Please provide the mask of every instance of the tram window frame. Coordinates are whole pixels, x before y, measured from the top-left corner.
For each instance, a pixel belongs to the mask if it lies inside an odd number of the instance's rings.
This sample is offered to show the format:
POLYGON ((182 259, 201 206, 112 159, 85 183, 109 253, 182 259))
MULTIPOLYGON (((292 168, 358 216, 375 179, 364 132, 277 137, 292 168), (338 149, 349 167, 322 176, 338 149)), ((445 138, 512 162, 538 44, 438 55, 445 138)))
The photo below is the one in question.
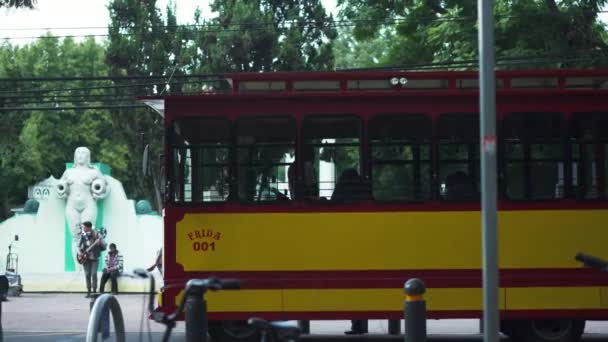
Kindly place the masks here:
POLYGON ((432 200, 433 188, 432 165, 433 161, 432 154, 433 147, 432 140, 433 125, 431 117, 427 114, 419 113, 399 113, 397 114, 379 114, 370 118, 367 125, 368 133, 371 192, 371 197, 375 202, 416 203, 432 200), (399 178, 397 184, 404 184, 409 183, 410 191, 404 185, 402 195, 392 196, 381 196, 381 189, 376 182, 376 172, 379 167, 386 168, 397 168, 402 167, 401 171, 403 175, 409 172, 412 176, 411 180, 399 178), (394 154, 387 159, 376 153, 376 148, 390 148, 394 154), (426 189, 423 190, 424 180, 426 176, 426 189))
POLYGON ((564 115, 558 112, 537 112, 527 111, 507 113, 502 119, 502 134, 501 143, 504 180, 503 189, 505 198, 514 201, 558 201, 566 198, 567 176, 567 157, 564 131, 565 127, 564 115), (535 186, 540 188, 538 179, 546 179, 546 175, 534 178, 534 174, 540 175, 542 168, 551 168, 551 162, 557 172, 556 181, 552 191, 546 191, 547 196, 542 190, 535 190, 535 186), (512 181, 515 172, 519 172, 521 181, 517 183, 512 181), (515 196, 512 190, 515 186, 519 189, 520 196, 515 196), (542 153, 555 154, 547 157, 536 157, 542 153), (542 121, 542 116, 548 118, 542 121), (560 178, 560 166, 561 168, 561 181, 560 178))
POLYGON ((579 200, 591 201, 606 200, 608 197, 608 112, 577 112, 572 114, 569 123, 569 133, 568 138, 571 156, 571 162, 572 174, 570 186, 572 187, 572 195, 579 200), (590 171, 591 175, 595 174, 595 194, 592 188, 589 192, 589 182, 593 183, 594 179, 589 180, 588 174, 590 167, 586 163, 589 153, 593 156, 592 164, 596 171, 590 171))
MULTIPOLYGON (((365 201, 370 198, 369 183, 365 177, 365 158, 363 154, 364 130, 364 122, 361 116, 356 114, 330 114, 310 114, 303 119, 301 125, 301 146, 298 158, 303 159, 298 164, 300 168, 298 175, 304 175, 311 172, 306 172, 311 155, 313 159, 311 165, 317 178, 312 180, 313 189, 308 189, 312 185, 307 183, 306 177, 298 177, 296 187, 298 192, 304 194, 300 197, 307 201, 321 201, 325 203, 353 203, 365 201), (358 155, 356 166, 357 175, 344 172, 351 168, 345 167, 339 173, 337 167, 334 171, 333 189, 322 189, 320 183, 321 161, 331 163, 324 161, 322 155, 325 154, 325 159, 335 155, 335 147, 340 148, 356 147, 358 155), (315 121, 345 120, 346 123, 350 119, 356 133, 356 138, 334 136, 333 138, 318 136, 318 132, 311 134, 315 121), (338 184, 342 178, 351 176, 356 182, 348 181, 342 182, 348 185, 347 189, 361 193, 351 198, 340 198, 341 190, 336 198, 335 191, 338 184), (327 143, 322 140, 352 139, 353 141, 327 143), (331 195, 324 197, 323 193, 331 190, 331 195), (306 153, 312 147, 312 153, 306 153), (314 151, 317 147, 320 151, 314 151)), ((337 132, 335 126, 330 129, 319 124, 317 131, 321 127, 326 130, 337 132)), ((348 129, 347 125, 344 129, 348 129)))
MULTIPOLYGON (((295 159, 295 155, 297 148, 298 134, 297 123, 294 117, 286 114, 276 115, 267 115, 263 114, 236 118, 234 125, 234 172, 236 180, 235 183, 235 199, 241 203, 246 204, 258 205, 284 203, 292 202, 294 199, 289 189, 289 168, 294 166, 295 159), (243 148, 252 148, 260 152, 265 148, 278 146, 279 147, 290 145, 294 160, 287 162, 280 162, 272 163, 272 167, 279 166, 277 167, 285 166, 284 173, 285 179, 284 184, 287 188, 288 194, 281 193, 279 187, 279 174, 274 176, 277 187, 275 188, 276 192, 271 192, 271 184, 268 183, 266 195, 274 194, 275 198, 262 198, 264 190, 261 185, 256 182, 254 193, 252 199, 244 198, 241 189, 242 182, 241 169, 245 164, 240 162, 241 152, 243 148), (284 120, 290 126, 291 134, 287 133, 283 135, 288 136, 289 134, 292 138, 288 144, 267 142, 248 144, 239 142, 240 132, 240 126, 245 122, 258 120, 262 121, 275 120, 284 120), (258 184, 260 188, 258 193, 258 184)), ((250 135, 243 135, 244 138, 257 138, 250 135)), ((267 139, 270 137, 266 136, 262 139, 267 139)), ((276 173, 281 173, 278 168, 276 173)), ((289 132, 285 130, 281 132, 289 132)))
MULTIPOLYGON (((182 117, 174 119, 169 126, 169 166, 168 170, 169 188, 169 200, 176 205, 187 205, 198 204, 209 205, 225 203, 229 201, 232 193, 231 184, 232 162, 232 124, 227 118, 215 116, 206 116, 202 117, 182 117), (224 135, 215 139, 207 139, 192 143, 194 139, 186 140, 182 132, 177 132, 177 125, 180 124, 189 129, 193 129, 205 121, 215 121, 219 126, 224 125, 224 135), (205 178, 204 173, 206 169, 221 169, 214 172, 223 173, 225 191, 217 190, 219 195, 212 199, 209 192, 214 190, 206 190, 209 194, 205 195, 204 184, 205 178), (205 152, 212 149, 224 149, 225 161, 209 163, 205 161, 205 152), (178 158, 186 158, 184 163, 177 161, 178 158), (185 168, 189 168, 188 175, 185 168), (191 182, 185 182, 189 178, 191 182)), ((191 135, 199 138, 209 136, 198 132, 192 132, 191 135)), ((209 132, 220 133, 219 129, 214 129, 209 132)), ((222 177, 217 177, 220 182, 222 177)))
POLYGON ((479 113, 469 112, 451 112, 438 115, 436 122, 437 139, 436 143, 437 177, 437 192, 442 202, 452 202, 467 203, 480 201, 480 165, 479 120, 479 113), (457 151, 449 151, 450 153, 463 154, 464 158, 443 158, 443 154, 456 147, 457 151), (466 173, 455 168, 452 172, 445 172, 447 165, 465 165, 466 173), (447 182, 455 182, 449 186, 447 182))

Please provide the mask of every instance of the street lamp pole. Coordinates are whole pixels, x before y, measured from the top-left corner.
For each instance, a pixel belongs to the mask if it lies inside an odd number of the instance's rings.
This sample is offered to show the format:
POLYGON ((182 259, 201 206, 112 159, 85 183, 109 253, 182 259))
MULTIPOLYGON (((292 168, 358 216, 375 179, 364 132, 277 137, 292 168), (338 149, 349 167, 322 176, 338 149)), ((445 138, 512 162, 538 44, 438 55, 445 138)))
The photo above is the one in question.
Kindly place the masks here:
POLYGON ((494 31, 493 0, 478 0, 479 34, 479 77, 480 99, 480 137, 481 149, 482 229, 483 277, 483 330, 485 342, 497 342, 499 326, 498 295, 498 252, 497 229, 497 177, 496 156, 497 152, 496 129, 496 96, 494 31))

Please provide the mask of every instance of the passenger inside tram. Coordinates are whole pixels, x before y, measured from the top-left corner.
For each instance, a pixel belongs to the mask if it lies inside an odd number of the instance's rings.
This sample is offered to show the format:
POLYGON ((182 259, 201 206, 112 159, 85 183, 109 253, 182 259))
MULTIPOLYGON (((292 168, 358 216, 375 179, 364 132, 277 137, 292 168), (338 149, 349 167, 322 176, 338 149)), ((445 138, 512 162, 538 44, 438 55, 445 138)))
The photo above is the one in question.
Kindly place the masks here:
POLYGON ((457 171, 446 176, 445 185, 444 199, 448 201, 472 201, 478 199, 479 195, 475 181, 466 173, 462 171, 457 171))

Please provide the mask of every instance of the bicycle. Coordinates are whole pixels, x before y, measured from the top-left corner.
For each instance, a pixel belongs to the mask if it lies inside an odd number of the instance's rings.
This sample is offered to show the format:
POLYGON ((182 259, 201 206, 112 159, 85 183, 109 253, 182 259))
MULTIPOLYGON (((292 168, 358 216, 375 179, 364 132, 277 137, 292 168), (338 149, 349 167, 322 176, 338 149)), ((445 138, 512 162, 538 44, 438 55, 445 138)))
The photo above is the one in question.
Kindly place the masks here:
MULTIPOLYGON (((168 342, 179 315, 185 311, 186 338, 187 342, 207 342, 208 327, 206 302, 203 295, 209 290, 215 291, 219 290, 240 289, 241 282, 236 279, 222 279, 211 277, 204 279, 191 279, 186 284, 184 294, 176 310, 170 314, 154 310, 155 280, 148 272, 142 269, 136 269, 133 273, 138 277, 149 280, 149 290, 148 311, 152 320, 167 326, 162 338, 162 342, 168 342)), ((258 331, 260 336, 260 342, 266 342, 275 340, 289 342, 296 340, 301 335, 301 330, 297 323, 285 322, 272 322, 259 318, 252 318, 248 320, 248 324, 258 331)), ((93 316, 100 317, 102 311, 108 307, 112 311, 117 329, 117 337, 119 341, 124 341, 124 325, 119 305, 113 295, 105 294, 97 300, 93 309, 93 316)), ((87 341, 96 341, 97 336, 100 328, 99 319, 91 319, 87 333, 87 341)))
POLYGON ((138 269, 133 272, 141 278, 146 278, 150 280, 149 304, 148 308, 151 317, 155 322, 163 324, 167 327, 163 336, 162 342, 168 342, 173 328, 175 327, 178 316, 185 311, 186 340, 189 342, 207 342, 208 325, 207 314, 207 306, 203 295, 209 290, 216 291, 221 290, 240 289, 241 281, 236 279, 222 279, 211 277, 204 279, 191 279, 186 284, 184 294, 176 310, 170 314, 165 314, 164 312, 154 311, 153 305, 155 292, 155 284, 154 279, 149 273, 142 269, 138 269))

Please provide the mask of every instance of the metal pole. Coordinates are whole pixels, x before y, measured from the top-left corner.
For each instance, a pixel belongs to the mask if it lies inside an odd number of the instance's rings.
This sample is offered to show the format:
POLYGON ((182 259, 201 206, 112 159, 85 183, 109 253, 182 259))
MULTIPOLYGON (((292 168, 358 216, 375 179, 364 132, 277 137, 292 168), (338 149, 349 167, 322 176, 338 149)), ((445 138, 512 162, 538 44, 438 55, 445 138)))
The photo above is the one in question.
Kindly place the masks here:
POLYGON ((496 94, 494 40, 493 0, 478 0, 479 32, 479 59, 480 111, 481 169, 482 205, 482 232, 483 272, 483 306, 484 342, 498 342, 499 315, 498 308, 498 275, 497 210, 496 139, 496 94))
POLYGON ((426 289, 424 282, 420 279, 416 278, 411 278, 404 285, 404 291, 406 295, 406 299, 404 307, 405 329, 405 342, 426 342, 426 301, 424 300, 424 296, 426 289))
POLYGON ((3 297, 2 299, 0 295, 0 342, 2 342, 4 341, 3 337, 2 320, 2 305, 3 297))
POLYGON ((124 320, 120 306, 117 300, 114 296, 107 294, 101 294, 94 304, 89 318, 86 337, 86 342, 97 342, 100 329, 102 316, 104 311, 109 309, 113 318, 116 341, 121 342, 125 342, 126 340, 124 320))
POLYGON ((206 291, 198 288, 191 288, 190 291, 186 290, 185 309, 185 322, 186 342, 207 342, 208 325, 207 316, 207 308, 206 301, 204 297, 206 291))
POLYGON ((388 331, 389 335, 399 335, 401 330, 401 324, 400 320, 396 319, 390 319, 388 322, 388 331))
POLYGON ((301 329, 302 334, 310 334, 310 320, 299 320, 298 323, 299 328, 301 329))

